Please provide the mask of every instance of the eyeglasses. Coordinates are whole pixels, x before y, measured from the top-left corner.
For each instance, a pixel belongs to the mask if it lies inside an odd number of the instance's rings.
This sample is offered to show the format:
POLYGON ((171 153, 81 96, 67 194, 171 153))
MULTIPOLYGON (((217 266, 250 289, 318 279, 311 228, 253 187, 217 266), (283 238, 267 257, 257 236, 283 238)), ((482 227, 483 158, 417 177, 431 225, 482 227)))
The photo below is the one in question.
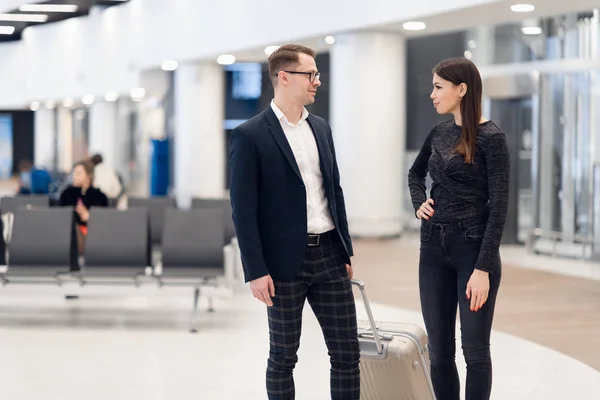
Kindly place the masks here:
POLYGON ((309 77, 309 82, 313 83, 315 79, 320 79, 320 72, 316 71, 318 72, 313 71, 311 72, 289 71, 282 71, 284 72, 292 74, 297 74, 308 75, 309 77))

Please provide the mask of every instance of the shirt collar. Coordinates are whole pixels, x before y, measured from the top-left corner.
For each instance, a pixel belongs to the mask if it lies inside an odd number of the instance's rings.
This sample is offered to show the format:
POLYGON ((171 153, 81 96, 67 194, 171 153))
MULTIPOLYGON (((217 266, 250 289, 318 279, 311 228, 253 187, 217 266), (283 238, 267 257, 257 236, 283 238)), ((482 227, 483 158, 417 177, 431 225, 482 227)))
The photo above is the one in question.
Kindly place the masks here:
MULTIPOLYGON (((288 124, 294 126, 294 125, 289 122, 287 118, 278 106, 275 103, 273 99, 271 102, 271 107, 276 116, 280 121, 282 120, 288 124)), ((301 117, 297 125, 301 125, 308 117, 309 113, 305 107, 303 107, 303 109, 301 117)))

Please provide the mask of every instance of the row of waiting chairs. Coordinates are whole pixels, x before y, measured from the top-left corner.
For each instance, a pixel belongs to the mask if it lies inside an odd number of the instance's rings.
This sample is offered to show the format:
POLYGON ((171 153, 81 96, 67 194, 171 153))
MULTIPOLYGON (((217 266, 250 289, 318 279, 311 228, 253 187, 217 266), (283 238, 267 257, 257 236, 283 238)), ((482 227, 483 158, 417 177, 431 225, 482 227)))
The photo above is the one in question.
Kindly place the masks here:
MULTIPOLYGON (((160 246, 163 237, 164 215, 167 209, 177 208, 177 204, 175 199, 170 197, 152 197, 148 198, 134 197, 128 198, 128 207, 147 207, 149 211, 150 219, 151 239, 154 246, 160 246)), ((236 235, 232 218, 232 211, 229 199, 216 199, 192 198, 191 207, 192 210, 214 209, 221 210, 224 218, 223 222, 227 241, 231 241, 236 235)))
MULTIPOLYGON (((152 197, 148 198, 140 197, 130 197, 128 200, 128 207, 146 207, 149 213, 151 242, 153 246, 160 247, 162 242, 165 210, 177 208, 176 199, 171 197, 152 197)), ((231 207, 229 199, 215 199, 193 198, 191 204, 191 209, 220 209, 223 213, 223 221, 226 237, 228 242, 232 240, 235 236, 235 232, 231 214, 231 207)), ((15 213, 16 209, 23 206, 32 207, 46 207, 56 205, 51 202, 49 197, 45 195, 33 195, 29 196, 25 196, 3 197, 0 201, 0 207, 2 214, 9 213, 15 213)))
POLYGON ((148 270, 156 271, 151 255, 152 245, 150 226, 151 212, 149 208, 130 205, 126 211, 108 208, 94 208, 90 210, 89 232, 86 238, 84 254, 85 266, 79 269, 74 218, 71 208, 49 207, 19 207, 15 210, 11 241, 8 245, 7 270, 0 274, 0 279, 4 284, 36 281, 60 284, 73 279, 84 285, 92 283, 115 284, 130 283, 138 286, 147 281, 165 285, 188 285, 194 287, 193 328, 195 332, 195 320, 200 286, 212 283, 225 275, 225 249, 229 240, 226 234, 224 210, 219 207, 185 210, 165 207, 161 241, 161 272, 148 274, 148 270))

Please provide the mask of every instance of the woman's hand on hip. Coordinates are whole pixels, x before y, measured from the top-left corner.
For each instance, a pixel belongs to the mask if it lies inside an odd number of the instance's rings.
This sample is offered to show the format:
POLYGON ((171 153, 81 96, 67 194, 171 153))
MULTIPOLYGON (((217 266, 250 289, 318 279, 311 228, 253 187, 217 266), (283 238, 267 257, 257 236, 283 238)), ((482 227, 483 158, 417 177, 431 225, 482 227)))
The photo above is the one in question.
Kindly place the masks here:
POLYGON ((467 284, 466 293, 466 297, 471 300, 470 310, 476 312, 484 305, 488 297, 490 284, 489 277, 489 273, 483 270, 475 269, 472 274, 467 284))
POLYGON ((434 211, 432 207, 434 203, 433 199, 429 198, 420 206, 416 213, 417 218, 422 219, 424 219, 423 218, 427 220, 434 215, 434 211))

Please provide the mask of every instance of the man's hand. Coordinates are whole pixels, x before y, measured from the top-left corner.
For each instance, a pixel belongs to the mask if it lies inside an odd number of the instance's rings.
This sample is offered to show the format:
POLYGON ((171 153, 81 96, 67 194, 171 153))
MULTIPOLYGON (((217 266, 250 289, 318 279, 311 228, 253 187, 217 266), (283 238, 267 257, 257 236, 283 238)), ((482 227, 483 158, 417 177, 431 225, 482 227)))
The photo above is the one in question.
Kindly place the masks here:
POLYGON ((268 306, 273 306, 271 298, 275 296, 275 290, 273 281, 269 274, 260 278, 250 281, 250 286, 253 296, 257 299, 264 303, 268 306))
POLYGON ((353 279, 353 269, 351 265, 347 264, 346 263, 346 267, 348 275, 350 279, 353 279))

